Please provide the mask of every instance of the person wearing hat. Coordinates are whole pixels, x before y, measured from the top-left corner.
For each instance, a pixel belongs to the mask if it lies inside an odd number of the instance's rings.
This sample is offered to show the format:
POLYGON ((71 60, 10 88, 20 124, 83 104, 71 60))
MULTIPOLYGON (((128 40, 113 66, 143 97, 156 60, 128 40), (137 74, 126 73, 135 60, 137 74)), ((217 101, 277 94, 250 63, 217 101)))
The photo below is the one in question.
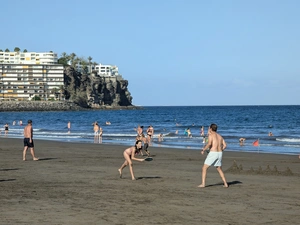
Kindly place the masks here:
POLYGON ((30 148, 31 154, 34 161, 40 160, 35 156, 34 148, 33 135, 32 120, 28 120, 28 123, 26 127, 25 125, 24 132, 24 142, 23 159, 25 162, 26 158, 26 153, 28 149, 29 148, 30 148))

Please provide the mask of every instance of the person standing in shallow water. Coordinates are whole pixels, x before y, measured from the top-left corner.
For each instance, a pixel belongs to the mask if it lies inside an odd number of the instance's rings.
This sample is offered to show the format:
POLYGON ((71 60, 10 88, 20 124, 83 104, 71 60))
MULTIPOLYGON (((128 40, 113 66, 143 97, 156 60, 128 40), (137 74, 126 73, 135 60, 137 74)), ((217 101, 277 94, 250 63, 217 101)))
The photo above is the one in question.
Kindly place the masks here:
POLYGON ((125 161, 122 165, 118 170, 120 175, 120 178, 122 178, 122 171, 128 164, 129 166, 130 171, 132 179, 132 180, 136 180, 134 175, 133 168, 132 160, 141 161, 141 162, 145 160, 143 159, 134 158, 136 153, 137 155, 142 148, 142 142, 141 140, 137 140, 134 147, 133 145, 132 147, 126 149, 123 153, 124 159, 125 157, 125 161))
POLYGON ((228 185, 221 167, 222 165, 222 158, 223 152, 226 147, 226 143, 222 136, 221 135, 217 133, 217 125, 215 124, 211 124, 210 127, 208 134, 209 134, 208 138, 208 142, 202 150, 201 153, 202 155, 209 148, 210 148, 210 152, 209 152, 202 168, 202 183, 198 187, 204 188, 206 179, 207 170, 211 165, 215 166, 220 176, 224 183, 224 187, 228 187, 228 185))
POLYGON ((34 161, 40 160, 35 156, 34 148, 33 135, 32 120, 28 120, 28 124, 24 129, 24 142, 23 159, 25 162, 26 158, 26 153, 28 148, 30 148, 31 154, 34 161))
POLYGON ((9 130, 9 125, 7 123, 4 125, 5 135, 7 135, 9 130))
POLYGON ((69 120, 67 125, 68 131, 69 134, 71 130, 71 122, 69 120))

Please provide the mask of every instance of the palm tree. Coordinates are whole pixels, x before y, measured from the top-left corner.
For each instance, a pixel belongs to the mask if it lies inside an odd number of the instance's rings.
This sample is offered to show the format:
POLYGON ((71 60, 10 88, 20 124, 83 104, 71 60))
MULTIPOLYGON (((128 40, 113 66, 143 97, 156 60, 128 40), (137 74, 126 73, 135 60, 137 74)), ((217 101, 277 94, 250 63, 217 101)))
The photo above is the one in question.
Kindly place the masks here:
POLYGON ((24 49, 23 51, 24 53, 28 52, 27 49, 24 49))
POLYGON ((11 51, 7 48, 6 50, 5 48, 5 52, 9 52, 11 51))
POLYGON ((69 57, 70 57, 71 65, 74 66, 74 60, 76 56, 76 54, 75 53, 71 53, 69 57))
POLYGON ((89 67, 90 71, 89 70, 90 74, 92 72, 91 68, 91 64, 92 58, 90 55, 88 58, 89 65, 90 69, 89 67))
POLYGON ((20 48, 19 47, 15 47, 14 50, 14 52, 19 52, 20 50, 20 48))
POLYGON ((64 85, 61 85, 59 88, 60 96, 60 100, 62 100, 62 96, 65 90, 64 85))
POLYGON ((58 91, 59 90, 55 87, 51 89, 51 93, 54 94, 54 95, 56 99, 56 94, 58 91))
POLYGON ((67 59, 68 57, 67 53, 66 52, 62 52, 64 53, 61 53, 61 57, 67 59))

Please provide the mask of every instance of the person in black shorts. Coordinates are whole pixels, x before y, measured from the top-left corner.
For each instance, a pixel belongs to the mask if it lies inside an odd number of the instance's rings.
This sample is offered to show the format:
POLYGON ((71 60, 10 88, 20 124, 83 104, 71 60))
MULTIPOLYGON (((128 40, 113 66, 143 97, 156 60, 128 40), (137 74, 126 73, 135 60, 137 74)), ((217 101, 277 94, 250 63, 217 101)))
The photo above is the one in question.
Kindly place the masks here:
POLYGON ((24 129, 24 143, 23 158, 24 162, 26 159, 26 153, 28 148, 30 148, 31 154, 34 161, 40 160, 36 157, 35 158, 34 148, 33 135, 32 120, 28 120, 28 124, 24 129))
POLYGON ((4 126, 5 131, 5 135, 7 135, 9 130, 9 125, 6 123, 4 126))

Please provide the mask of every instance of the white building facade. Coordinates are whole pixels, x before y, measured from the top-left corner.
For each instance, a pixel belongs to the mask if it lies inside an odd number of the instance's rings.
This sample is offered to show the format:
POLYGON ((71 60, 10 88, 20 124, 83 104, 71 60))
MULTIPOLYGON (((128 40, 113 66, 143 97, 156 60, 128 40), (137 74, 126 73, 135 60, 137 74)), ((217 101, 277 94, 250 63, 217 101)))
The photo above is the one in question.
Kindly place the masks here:
POLYGON ((117 66, 113 65, 106 65, 99 63, 101 64, 96 65, 92 65, 92 67, 91 65, 92 71, 97 71, 97 74, 107 76, 115 76, 119 75, 118 68, 117 66))
MULTIPOLYGON (((118 76, 119 74, 118 67, 114 65, 112 65, 100 64, 102 63, 94 65, 93 64, 89 65, 87 65, 88 72, 90 73, 94 71, 96 71, 99 76, 118 76)), ((80 64, 78 64, 76 65, 76 69, 78 72, 82 72, 83 70, 83 66, 80 64)))
POLYGON ((62 97, 61 91, 64 84, 64 66, 60 64, 57 64, 57 53, 45 52, 40 53, 34 52, 28 52, 24 53, 20 52, 0 52, 0 100, 16 100, 23 101, 30 100, 34 97, 40 97, 41 100, 48 100, 51 98, 57 99, 62 97))
POLYGON ((57 64, 58 60, 58 58, 57 53, 49 52, 0 52, 0 63, 15 64, 57 64))

